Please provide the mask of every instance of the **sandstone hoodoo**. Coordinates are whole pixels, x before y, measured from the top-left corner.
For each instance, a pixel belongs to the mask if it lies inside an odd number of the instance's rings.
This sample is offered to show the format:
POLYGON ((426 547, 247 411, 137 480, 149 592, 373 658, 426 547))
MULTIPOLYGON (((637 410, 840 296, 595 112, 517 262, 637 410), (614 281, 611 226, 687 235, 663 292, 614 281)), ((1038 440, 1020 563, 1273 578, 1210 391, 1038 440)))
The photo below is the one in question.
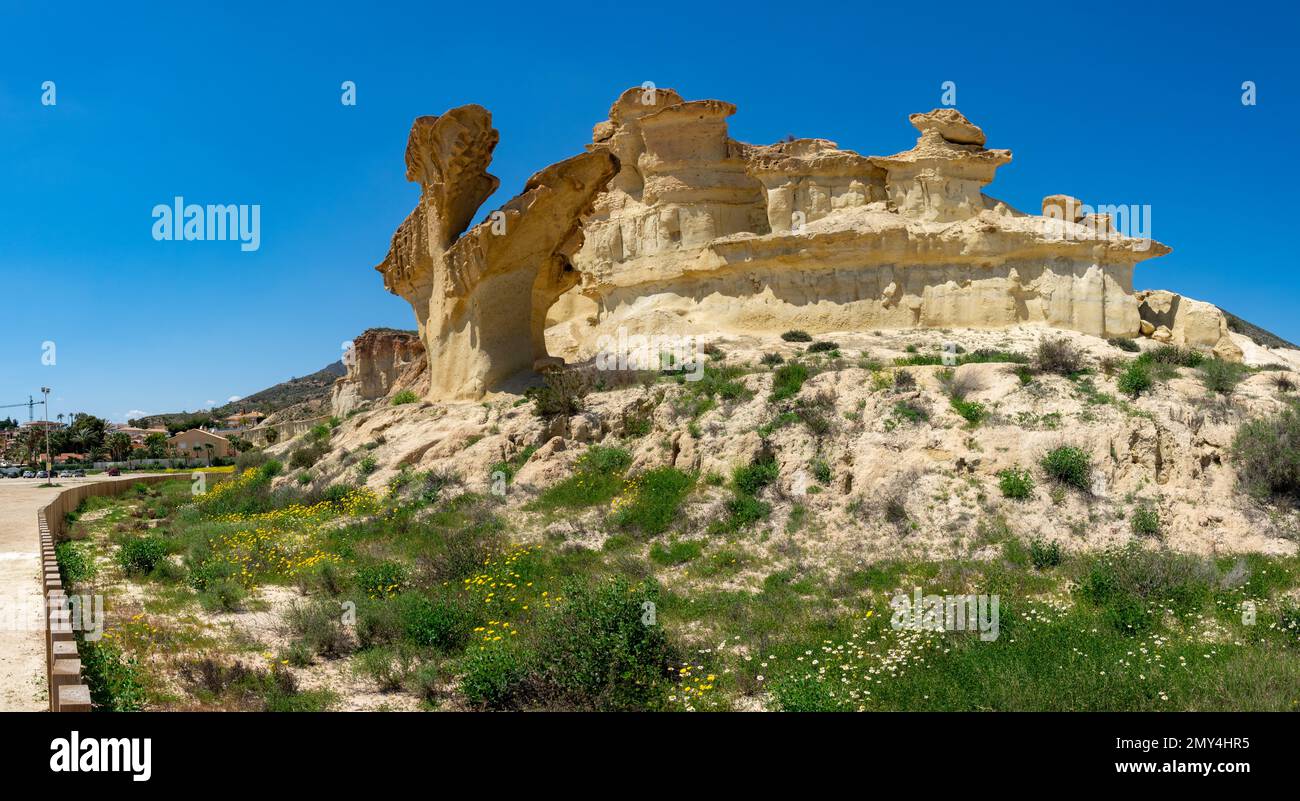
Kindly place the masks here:
POLYGON ((760 147, 730 139, 726 121, 736 107, 717 100, 687 101, 671 89, 625 91, 595 130, 586 152, 546 168, 528 181, 522 193, 467 232, 472 216, 499 184, 486 170, 498 138, 486 109, 472 105, 415 121, 406 150, 407 178, 423 188, 419 205, 396 231, 388 257, 378 266, 387 288, 412 303, 429 363, 428 399, 477 399, 558 356, 576 361, 594 356, 597 341, 618 331, 696 336, 931 327, 999 328, 1028 322, 1105 337, 1135 337, 1145 329, 1131 278, 1137 262, 1170 252, 1166 245, 1117 232, 1106 214, 1081 215, 1082 202, 1063 194, 1045 197, 1042 215, 1024 213, 983 193, 1012 152, 985 147, 985 133, 954 108, 943 108, 909 117, 920 135, 914 148, 888 157, 864 156, 822 139, 799 139, 760 147))
POLYGON ((330 405, 336 414, 346 414, 366 401, 389 397, 406 389, 423 396, 427 391, 427 357, 419 335, 415 332, 383 328, 369 329, 353 341, 343 361, 348 372, 334 384, 330 405))

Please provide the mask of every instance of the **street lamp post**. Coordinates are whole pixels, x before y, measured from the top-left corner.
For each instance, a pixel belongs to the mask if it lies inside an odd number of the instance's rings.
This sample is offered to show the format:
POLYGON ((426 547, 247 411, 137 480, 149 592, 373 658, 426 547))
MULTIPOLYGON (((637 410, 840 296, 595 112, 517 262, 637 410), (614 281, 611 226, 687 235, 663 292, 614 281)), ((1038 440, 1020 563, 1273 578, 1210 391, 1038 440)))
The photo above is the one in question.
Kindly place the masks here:
POLYGON ((47 483, 53 483, 52 478, 52 454, 50 450, 49 428, 48 397, 51 389, 47 387, 42 387, 41 390, 44 396, 45 437, 46 451, 46 463, 47 483))

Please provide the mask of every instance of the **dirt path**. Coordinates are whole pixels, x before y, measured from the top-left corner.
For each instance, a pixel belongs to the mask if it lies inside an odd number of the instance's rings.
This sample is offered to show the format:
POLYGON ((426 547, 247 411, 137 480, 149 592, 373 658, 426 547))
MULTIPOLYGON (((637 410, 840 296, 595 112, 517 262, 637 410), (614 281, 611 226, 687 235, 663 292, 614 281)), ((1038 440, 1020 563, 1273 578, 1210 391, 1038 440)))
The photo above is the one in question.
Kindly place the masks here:
POLYGON ((0 711, 39 711, 47 708, 43 619, 41 615, 41 590, 37 510, 66 488, 97 479, 58 479, 59 488, 38 488, 45 480, 0 479, 0 711))

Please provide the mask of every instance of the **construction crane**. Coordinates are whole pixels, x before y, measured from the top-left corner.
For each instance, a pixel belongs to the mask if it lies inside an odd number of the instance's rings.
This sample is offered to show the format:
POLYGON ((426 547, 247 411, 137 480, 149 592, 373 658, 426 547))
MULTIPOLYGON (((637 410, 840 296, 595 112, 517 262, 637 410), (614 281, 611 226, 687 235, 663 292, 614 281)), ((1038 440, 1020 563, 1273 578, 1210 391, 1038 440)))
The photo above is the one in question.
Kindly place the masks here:
POLYGON ((34 421, 33 411, 34 407, 37 403, 29 394, 29 399, 26 403, 21 403, 4 405, 0 405, 0 409, 15 408, 23 406, 27 406, 29 410, 29 423, 34 421))

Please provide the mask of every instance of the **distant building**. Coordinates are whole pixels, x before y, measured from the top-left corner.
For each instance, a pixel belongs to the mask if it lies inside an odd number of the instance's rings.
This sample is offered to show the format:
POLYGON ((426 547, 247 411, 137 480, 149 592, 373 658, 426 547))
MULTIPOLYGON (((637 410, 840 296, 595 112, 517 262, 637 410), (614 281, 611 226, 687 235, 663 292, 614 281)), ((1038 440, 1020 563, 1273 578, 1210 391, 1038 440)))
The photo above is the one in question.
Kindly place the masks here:
POLYGON ((141 428, 129 426, 114 426, 110 433, 126 433, 131 439, 133 444, 138 445, 143 445, 147 437, 151 434, 158 433, 166 436, 167 432, 164 428, 141 428))
POLYGON ((269 415, 259 412, 253 411, 251 412, 243 412, 224 418, 224 422, 232 429, 244 428, 254 426, 269 415))
POLYGON ((209 454, 205 445, 212 445, 211 457, 216 458, 223 458, 233 456, 234 450, 229 440, 225 437, 200 429, 191 429, 174 435, 167 440, 168 444, 179 452, 185 458, 204 458, 209 454))

